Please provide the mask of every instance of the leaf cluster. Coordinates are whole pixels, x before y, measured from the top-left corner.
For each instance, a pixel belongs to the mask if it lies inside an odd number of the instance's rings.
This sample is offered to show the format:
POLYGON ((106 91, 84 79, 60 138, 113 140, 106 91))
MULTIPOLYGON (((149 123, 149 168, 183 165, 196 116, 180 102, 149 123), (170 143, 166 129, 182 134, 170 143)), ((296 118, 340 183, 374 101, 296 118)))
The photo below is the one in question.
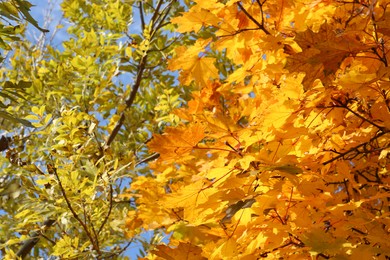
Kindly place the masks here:
POLYGON ((154 135, 147 147, 161 155, 151 166, 154 175, 138 177, 132 184, 128 194, 136 200, 137 210, 128 215, 127 224, 128 232, 132 233, 134 229, 161 229, 173 235, 168 243, 156 246, 147 259, 174 259, 178 256, 194 259, 251 259, 268 258, 299 259, 312 257, 330 259, 349 258, 389 258, 389 172, 390 96, 388 67, 389 37, 388 1, 343 1, 313 2, 309 4, 297 1, 198 1, 187 11, 173 19, 179 32, 193 37, 194 41, 175 49, 175 55, 169 62, 169 68, 178 71, 180 83, 185 86, 195 84, 198 88, 186 106, 172 112, 182 120, 179 125, 166 128, 163 134, 154 135))

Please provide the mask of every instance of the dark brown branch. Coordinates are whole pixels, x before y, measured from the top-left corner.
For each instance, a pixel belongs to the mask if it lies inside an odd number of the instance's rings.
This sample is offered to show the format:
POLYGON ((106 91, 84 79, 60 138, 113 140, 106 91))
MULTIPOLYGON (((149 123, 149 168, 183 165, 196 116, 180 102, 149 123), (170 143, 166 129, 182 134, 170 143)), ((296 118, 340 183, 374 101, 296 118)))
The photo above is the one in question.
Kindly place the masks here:
MULTIPOLYGON (((126 104, 126 108, 130 108, 134 101, 140 85, 145 67, 147 59, 147 55, 143 55, 139 64, 137 73, 136 80, 132 88, 130 95, 125 102, 126 104)), ((124 122, 126 109, 121 113, 120 118, 113 129, 106 142, 105 147, 109 147, 117 135, 124 122)))
POLYGON ((371 138, 370 140, 366 142, 356 146, 352 148, 345 152, 341 153, 339 153, 339 155, 321 164, 326 165, 341 158, 343 158, 347 155, 353 152, 359 152, 358 149, 367 145, 374 141, 380 137, 387 133, 388 132, 380 132, 380 133, 371 138))
POLYGON ((155 153, 146 158, 136 163, 135 166, 137 166, 143 163, 146 163, 153 160, 158 158, 160 155, 157 153, 155 153))
POLYGON ((293 245, 299 247, 303 247, 305 246, 303 242, 297 238, 297 237, 290 234, 289 235, 291 236, 289 240, 288 242, 278 247, 271 249, 273 250, 268 250, 264 252, 259 256, 263 257, 267 257, 268 255, 269 254, 283 248, 293 245), (292 240, 291 241, 291 237, 292 237, 298 241, 298 243, 297 243, 292 240))
POLYGON ((168 15, 173 5, 173 3, 177 0, 172 0, 164 9, 162 12, 163 15, 161 16, 160 14, 160 17, 162 17, 159 22, 155 28, 155 29, 152 35, 154 35, 155 32, 166 25, 170 23, 168 22, 164 23, 164 22, 168 15))
MULTIPOLYGON (((23 259, 29 254, 32 249, 39 241, 41 234, 42 236, 41 231, 35 231, 30 234, 31 238, 25 241, 22 246, 18 251, 16 254, 17 257, 21 257, 23 259)), ((49 219, 45 221, 44 222, 41 228, 42 229, 46 229, 53 225, 55 222, 55 220, 49 219)))
POLYGON ((100 255, 100 250, 98 246, 92 236, 88 228, 84 222, 82 221, 73 208, 66 194, 65 190, 59 177, 56 169, 55 168, 51 168, 54 170, 52 171, 56 177, 58 181, 61 192, 65 200, 67 205, 73 216, 80 224, 83 228, 92 244, 94 250, 96 250, 100 255))
POLYGON ((157 18, 160 14, 159 13, 161 7, 164 2, 164 0, 159 0, 159 2, 158 2, 153 14, 152 18, 151 19, 153 26, 154 27, 156 19, 159 19, 157 18))
POLYGON ((371 19, 373 23, 374 30, 375 40, 380 47, 379 48, 382 52, 382 56, 379 54, 375 48, 371 48, 374 52, 383 63, 384 63, 385 67, 388 67, 388 64, 386 56, 385 48, 383 39, 378 36, 377 27, 377 25, 374 12, 372 12, 371 15, 371 19))
POLYGON ((98 248, 99 246, 100 248, 99 243, 98 233, 97 235, 96 230, 89 214, 87 214, 85 210, 85 206, 83 203, 83 207, 85 219, 86 223, 87 221, 88 220, 91 226, 91 228, 96 240, 95 240, 97 244, 98 248))
POLYGON ((231 34, 224 35, 218 36, 221 37, 230 37, 238 34, 242 32, 248 31, 259 30, 259 28, 246 28, 238 30, 231 34))
MULTIPOLYGON (((142 57, 139 63, 135 82, 133 85, 130 95, 126 101, 126 109, 122 112, 118 121, 114 127, 106 142, 105 147, 111 146, 110 145, 117 135, 124 122, 125 116, 125 112, 127 108, 130 108, 134 102, 137 93, 140 86, 144 71, 146 66, 147 60, 147 52, 142 57)), ((170 6, 167 9, 166 13, 163 15, 158 13, 164 1, 160 0, 158 4, 152 17, 153 27, 151 33, 151 41, 155 32, 159 29, 159 25, 161 25, 169 12, 170 6), (162 17, 160 21, 156 28, 155 23, 159 18, 158 16, 162 17)), ((173 0, 168 4, 170 5, 177 0, 173 0)))
POLYGON ((41 233, 40 235, 54 246, 56 243, 57 242, 53 240, 45 235, 46 234, 41 233))
MULTIPOLYGON (((173 40, 164 47, 161 49, 151 49, 147 52, 149 53, 154 52, 160 52, 164 51, 169 48, 176 42, 177 42, 177 39, 179 38, 174 38, 173 40)), ((150 67, 148 67, 148 69, 157 67, 157 64, 156 66, 150 67)), ((160 62, 159 65, 161 64, 160 62)))
POLYGON ((125 246, 117 253, 118 255, 124 252, 132 243, 134 239, 133 237, 127 244, 126 246, 125 246))
MULTIPOLYGON (((134 102, 137 93, 140 86, 140 85, 146 65, 147 61, 147 53, 145 53, 142 57, 139 63, 135 82, 133 85, 130 95, 126 101, 126 109, 122 112, 120 116, 120 118, 114 127, 106 142, 105 147, 111 146, 110 145, 117 135, 124 122, 125 116, 125 112, 127 108, 130 108, 134 102)), ((152 18, 153 24, 154 27, 154 19, 156 19, 159 14, 159 10, 164 2, 160 0, 152 18)), ((152 29, 151 38, 153 38, 154 30, 156 29, 152 29)))
POLYGON ((258 4, 259 5, 262 19, 261 24, 263 27, 264 29, 264 15, 263 6, 266 1, 266 0, 262 3, 261 4, 260 0, 256 0, 256 1, 258 4))
MULTIPOLYGON (((380 126, 368 119, 362 116, 356 112, 351 109, 348 105, 349 104, 341 104, 340 107, 343 108, 347 109, 350 112, 361 119, 383 131, 384 131, 383 127, 380 126)), ((339 103, 339 101, 338 100, 334 100, 334 101, 339 103)))
POLYGON ((264 24, 259 23, 255 18, 254 20, 254 17, 250 15, 247 11, 242 5, 240 2, 237 2, 237 4, 240 8, 250 20, 254 22, 259 28, 260 29, 265 33, 268 35, 270 35, 270 33, 265 28, 263 25, 264 24))
POLYGON ((143 0, 140 0, 139 2, 139 6, 140 16, 141 24, 142 32, 145 28, 145 21, 143 11, 143 0))
POLYGON ((120 255, 121 254, 131 245, 134 239, 133 237, 125 246, 118 251, 112 253, 104 258, 105 259, 110 259, 114 258, 116 259, 115 257, 120 255))

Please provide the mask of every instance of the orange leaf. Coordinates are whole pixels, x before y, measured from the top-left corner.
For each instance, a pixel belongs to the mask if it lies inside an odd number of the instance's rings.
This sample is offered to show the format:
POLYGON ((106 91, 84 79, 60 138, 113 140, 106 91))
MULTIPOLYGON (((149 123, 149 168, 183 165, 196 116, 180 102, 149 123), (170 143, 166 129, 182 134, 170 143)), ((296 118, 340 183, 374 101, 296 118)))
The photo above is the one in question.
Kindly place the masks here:
POLYGON ((198 84, 205 87, 208 80, 218 78, 218 71, 214 64, 217 59, 210 57, 204 57, 204 55, 201 55, 210 42, 210 40, 198 39, 193 47, 187 48, 185 46, 181 46, 175 49, 176 54, 174 58, 169 61, 168 69, 173 70, 181 70, 179 80, 184 85, 188 85, 194 80, 198 84))
POLYGON ((205 260, 206 258, 201 255, 202 251, 202 249, 196 246, 192 245, 188 243, 180 243, 178 247, 176 248, 171 248, 165 245, 160 245, 156 246, 156 249, 152 251, 152 253, 160 257, 162 257, 157 259, 172 260, 182 259, 191 260, 205 260))
POLYGON ((171 22, 177 24, 178 26, 177 31, 182 33, 194 31, 195 33, 199 31, 203 26, 208 26, 212 25, 216 26, 217 25, 219 21, 218 17, 209 10, 208 10, 201 8, 195 8, 197 9, 192 9, 188 12, 184 13, 182 16, 176 17, 171 20, 171 22))
POLYGON ((302 33, 298 33, 295 39, 296 43, 302 48, 302 52, 290 56, 288 60, 287 67, 291 72, 305 72, 306 74, 303 83, 306 89, 310 88, 312 84, 316 79, 320 79, 324 83, 329 83, 329 81, 333 79, 335 73, 339 68, 344 59, 351 55, 354 55, 360 51, 365 50, 369 50, 372 46, 368 45, 364 45, 354 38, 347 35, 337 35, 331 25, 324 23, 321 27, 318 33, 308 30, 302 33))
POLYGON ((177 158, 186 154, 189 154, 205 136, 204 131, 204 127, 200 124, 196 123, 190 126, 183 126, 175 128, 166 128, 164 135, 155 135, 149 144, 149 148, 154 151, 159 153, 161 158, 164 160, 169 159, 177 158))

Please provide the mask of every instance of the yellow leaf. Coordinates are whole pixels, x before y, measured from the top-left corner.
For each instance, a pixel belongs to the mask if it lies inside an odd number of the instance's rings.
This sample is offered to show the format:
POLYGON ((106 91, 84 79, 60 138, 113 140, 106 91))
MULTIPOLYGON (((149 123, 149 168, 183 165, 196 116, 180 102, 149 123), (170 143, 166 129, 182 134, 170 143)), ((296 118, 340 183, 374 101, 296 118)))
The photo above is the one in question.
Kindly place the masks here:
MULTIPOLYGON (((178 25, 177 31, 182 33, 194 31, 195 33, 199 31, 203 26, 217 26, 219 21, 218 17, 214 14, 208 9, 194 7, 190 11, 185 13, 181 16, 173 18, 171 22, 178 25)), ((214 2, 215 5, 218 5, 218 3, 214 2)))
POLYGON ((233 259, 237 258, 237 244, 235 240, 231 238, 222 243, 212 254, 209 259, 213 260, 220 259, 233 259))
POLYGON ((215 58, 200 56, 199 52, 203 52, 210 42, 210 40, 200 39, 196 41, 195 45, 189 48, 182 46, 175 49, 176 54, 174 59, 170 60, 168 68, 171 70, 181 70, 180 76, 180 80, 182 84, 186 85, 190 84, 194 79, 197 84, 205 87, 207 80, 218 78, 218 71, 214 64, 215 58))

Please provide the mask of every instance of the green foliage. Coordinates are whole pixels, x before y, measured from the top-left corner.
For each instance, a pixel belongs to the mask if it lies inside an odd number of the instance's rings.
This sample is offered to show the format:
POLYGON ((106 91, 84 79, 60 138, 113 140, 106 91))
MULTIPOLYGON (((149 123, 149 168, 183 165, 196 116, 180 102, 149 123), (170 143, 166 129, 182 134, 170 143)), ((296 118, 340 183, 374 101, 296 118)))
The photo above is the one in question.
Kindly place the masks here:
MULTIPOLYGON (((0 1, 0 49, 7 51, 12 51, 12 43, 17 42, 21 40, 20 36, 23 35, 24 27, 24 20, 31 24, 42 32, 48 32, 48 30, 39 27, 38 23, 29 13, 31 5, 28 1, 18 0, 11 1, 0 1)), ((2 78, 0 86, 0 118, 7 121, 7 123, 16 124, 22 124, 28 127, 32 127, 31 123, 20 118, 16 117, 12 114, 13 110, 12 105, 18 103, 20 99, 26 99, 25 93, 26 95, 25 89, 31 85, 31 82, 22 81, 8 81, 8 78, 2 78)), ((4 57, 0 56, 0 62, 5 63, 4 57)))
MULTIPOLYGON (((12 124, 2 122, 3 129, 8 132, 9 140, 4 144, 1 173, 2 182, 0 192, 4 214, 0 215, 1 230, 12 230, 12 232, 0 232, 1 251, 8 258, 25 255, 24 247, 33 232, 43 233, 38 242, 30 253, 32 257, 53 255, 68 259, 118 257, 132 242, 143 241, 141 229, 131 237, 125 237, 125 220, 127 215, 135 209, 134 203, 122 195, 135 175, 150 173, 144 163, 151 158, 145 144, 154 132, 160 132, 165 125, 175 125, 179 119, 168 114, 188 99, 191 88, 178 88, 174 75, 166 72, 166 64, 178 42, 169 23, 170 17, 183 10, 177 1, 146 2, 138 1, 98 1, 64 0, 61 5, 66 21, 71 24, 66 31, 70 37, 59 46, 49 44, 40 49, 27 40, 12 42, 13 51, 9 58, 9 66, 1 68, 2 79, 5 83, 0 96, 0 106, 13 115, 12 124), (141 24, 133 24, 135 15, 142 16, 141 24), (43 225, 50 219, 54 224, 43 225)), ((30 6, 22 1, 15 1, 24 8, 19 11, 32 25, 37 26, 25 12, 30 6)))

